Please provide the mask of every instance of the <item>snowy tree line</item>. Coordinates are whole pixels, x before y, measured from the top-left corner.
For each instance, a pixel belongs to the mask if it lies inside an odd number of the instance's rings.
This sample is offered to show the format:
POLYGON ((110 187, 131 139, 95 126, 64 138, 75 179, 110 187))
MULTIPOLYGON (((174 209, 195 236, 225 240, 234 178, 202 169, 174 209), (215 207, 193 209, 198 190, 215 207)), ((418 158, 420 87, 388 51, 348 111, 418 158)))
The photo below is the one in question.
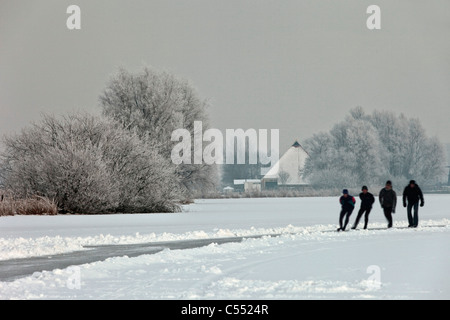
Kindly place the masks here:
POLYGON ((141 72, 135 74, 122 70, 111 79, 100 98, 104 115, 72 114, 61 117, 45 115, 42 120, 24 129, 21 133, 4 138, 4 150, 1 155, 0 186, 17 197, 28 198, 37 195, 53 199, 61 211, 77 213, 133 212, 172 212, 178 209, 178 202, 205 188, 209 188, 216 183, 217 175, 214 167, 197 165, 175 165, 171 162, 170 151, 172 147, 171 132, 178 127, 193 130, 193 120, 201 120, 206 128, 207 121, 206 104, 188 82, 168 73, 146 68, 141 72))
POLYGON ((305 148, 310 156, 306 164, 305 171, 306 176, 314 187, 324 188, 359 187, 363 185, 369 185, 376 186, 383 185, 386 180, 392 180, 398 185, 405 185, 411 179, 417 180, 424 186, 431 186, 445 179, 445 167, 446 163, 444 147, 437 138, 427 136, 423 127, 418 119, 408 118, 404 114, 398 115, 388 111, 375 111, 371 114, 366 114, 360 106, 350 111, 343 121, 336 124, 330 131, 316 134, 305 142, 305 148))

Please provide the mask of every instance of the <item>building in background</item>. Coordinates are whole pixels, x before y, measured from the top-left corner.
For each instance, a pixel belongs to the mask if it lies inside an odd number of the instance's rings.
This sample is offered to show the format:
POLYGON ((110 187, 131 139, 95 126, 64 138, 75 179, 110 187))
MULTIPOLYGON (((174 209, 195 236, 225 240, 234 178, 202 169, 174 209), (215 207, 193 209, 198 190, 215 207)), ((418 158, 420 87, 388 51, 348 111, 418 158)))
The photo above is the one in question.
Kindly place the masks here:
POLYGON ((303 148, 297 140, 283 155, 275 165, 271 167, 261 180, 262 189, 267 190, 282 188, 305 189, 303 188, 309 185, 308 181, 304 177, 304 170, 306 162, 309 156, 307 152, 303 148))
POLYGON ((259 179, 235 179, 234 182, 234 188, 236 191, 252 193, 261 191, 261 180, 259 179))

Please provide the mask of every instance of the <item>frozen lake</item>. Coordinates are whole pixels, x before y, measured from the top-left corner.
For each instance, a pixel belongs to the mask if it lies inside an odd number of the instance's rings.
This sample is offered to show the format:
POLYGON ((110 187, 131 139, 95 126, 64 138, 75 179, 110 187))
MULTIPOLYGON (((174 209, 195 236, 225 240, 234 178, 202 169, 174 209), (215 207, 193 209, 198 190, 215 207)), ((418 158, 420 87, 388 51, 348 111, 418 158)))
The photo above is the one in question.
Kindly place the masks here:
POLYGON ((355 298, 360 299, 450 299, 450 281, 446 274, 450 266, 448 247, 450 243, 449 195, 425 195, 426 206, 420 210, 421 226, 417 229, 401 229, 407 225, 406 209, 399 207, 393 220, 398 229, 384 230, 386 223, 381 210, 377 204, 371 215, 369 227, 379 230, 336 232, 339 209, 338 198, 282 198, 199 200, 194 204, 185 207, 182 213, 166 214, 30 217, 21 216, 0 218, 0 260, 65 253, 87 249, 83 246, 146 243, 151 242, 250 236, 261 234, 282 234, 278 236, 244 240, 239 243, 230 243, 183 250, 164 250, 154 254, 135 257, 117 257, 78 266, 75 273, 80 279, 80 288, 73 289, 66 282, 74 276, 74 268, 50 270, 10 282, 0 282, 0 298, 126 299, 263 299, 355 298))

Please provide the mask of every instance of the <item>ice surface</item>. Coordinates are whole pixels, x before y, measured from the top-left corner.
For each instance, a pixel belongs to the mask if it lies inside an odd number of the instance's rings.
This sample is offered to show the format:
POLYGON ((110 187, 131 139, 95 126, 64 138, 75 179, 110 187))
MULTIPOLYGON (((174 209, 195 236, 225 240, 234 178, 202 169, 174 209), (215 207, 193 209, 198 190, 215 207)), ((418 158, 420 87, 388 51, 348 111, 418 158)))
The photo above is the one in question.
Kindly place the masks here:
MULTIPOLYGON (((274 233, 283 233, 278 237, 268 237, 186 250, 165 250, 159 253, 135 258, 119 257, 63 270, 46 271, 11 282, 0 282, 0 299, 120 299, 305 299, 316 298, 339 299, 353 298, 360 299, 448 299, 450 295, 450 280, 446 275, 450 265, 448 250, 450 231, 448 204, 450 199, 449 195, 426 195, 426 207, 421 208, 422 227, 415 229, 402 229, 338 232, 325 232, 336 228, 339 208, 337 198, 240 199, 218 200, 202 200, 184 208, 185 212, 178 214, 95 216, 7 217, 0 219, 0 256, 3 260, 18 257, 50 254, 78 250, 84 245, 146 242, 274 233), (69 282, 78 276, 80 287, 74 289, 69 282)), ((386 227, 381 210, 378 205, 371 215, 370 227, 386 227)), ((406 211, 399 207, 394 217, 396 226, 406 226, 406 211)))

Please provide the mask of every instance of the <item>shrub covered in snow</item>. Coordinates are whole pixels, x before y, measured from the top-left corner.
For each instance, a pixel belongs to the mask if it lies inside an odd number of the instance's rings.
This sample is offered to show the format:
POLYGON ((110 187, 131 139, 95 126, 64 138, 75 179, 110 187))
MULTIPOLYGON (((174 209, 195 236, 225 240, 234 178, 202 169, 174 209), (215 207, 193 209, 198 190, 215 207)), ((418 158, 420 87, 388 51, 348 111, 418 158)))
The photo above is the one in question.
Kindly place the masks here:
MULTIPOLYGON (((169 73, 146 68, 142 72, 131 73, 122 69, 110 81, 100 98, 103 109, 103 114, 121 123, 125 129, 135 130, 141 138, 151 139, 158 151, 167 161, 171 163, 171 152, 174 144, 171 140, 171 135, 174 130, 184 128, 194 134, 194 121, 201 121, 203 125, 203 130, 208 129, 208 119, 206 109, 207 103, 201 99, 196 91, 188 81, 180 79, 169 73)), ((188 197, 193 192, 212 189, 218 180, 216 166, 193 164, 181 164, 173 167, 188 197)))
POLYGON ((171 212, 178 209, 174 201, 179 195, 178 178, 173 167, 157 150, 150 140, 140 137, 132 131, 124 129, 112 120, 108 120, 85 114, 73 114, 65 117, 44 116, 41 122, 34 124, 20 133, 5 138, 5 149, 2 154, 0 168, 0 180, 5 188, 12 191, 17 198, 28 198, 38 194, 54 200, 62 211, 78 213, 133 212, 171 212))

